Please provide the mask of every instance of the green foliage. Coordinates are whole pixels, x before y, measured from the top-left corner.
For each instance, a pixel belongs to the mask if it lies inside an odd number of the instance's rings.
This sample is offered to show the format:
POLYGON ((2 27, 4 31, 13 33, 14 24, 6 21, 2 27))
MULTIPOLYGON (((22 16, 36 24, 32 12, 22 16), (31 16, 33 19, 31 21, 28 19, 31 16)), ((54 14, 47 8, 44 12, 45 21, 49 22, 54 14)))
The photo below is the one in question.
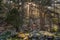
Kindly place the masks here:
POLYGON ((19 0, 12 0, 14 3, 18 3, 19 0))
POLYGON ((41 0, 41 3, 44 7, 46 5, 50 5, 51 4, 51 0, 41 0))
POLYGON ((56 24, 58 23, 58 18, 52 18, 53 23, 57 23, 56 24))
POLYGON ((15 0, 11 0, 14 2, 15 2, 15 0))
POLYGON ((20 22, 20 18, 18 10, 19 9, 13 8, 9 13, 6 20, 7 22, 17 27, 19 26, 20 22))
POLYGON ((3 0, 0 0, 0 6, 1 8, 2 1, 3 0))
POLYGON ((58 31, 58 26, 56 25, 53 26, 53 31, 56 32, 58 31))
POLYGON ((3 0, 0 0, 0 4, 2 1, 3 0))
POLYGON ((6 38, 5 39, 9 37, 11 34, 12 33, 8 31, 1 34, 3 35, 0 35, 0 39, 6 38))

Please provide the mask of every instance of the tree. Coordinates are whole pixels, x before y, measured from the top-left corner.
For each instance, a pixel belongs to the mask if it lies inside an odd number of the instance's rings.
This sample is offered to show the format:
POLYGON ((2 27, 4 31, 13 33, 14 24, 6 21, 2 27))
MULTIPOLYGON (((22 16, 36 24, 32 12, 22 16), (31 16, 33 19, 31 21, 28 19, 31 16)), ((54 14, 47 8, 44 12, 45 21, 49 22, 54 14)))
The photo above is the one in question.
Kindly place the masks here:
POLYGON ((0 0, 0 12, 2 9, 2 0, 0 0))
POLYGON ((47 6, 51 5, 51 0, 41 0, 41 4, 44 6, 49 5, 47 6))
POLYGON ((16 31, 19 31, 20 22, 20 18, 19 13, 17 8, 13 8, 13 10, 12 8, 8 15, 6 21, 11 24, 16 28, 16 31))
POLYGON ((2 22, 5 18, 5 15, 4 14, 6 13, 5 9, 6 11, 5 6, 2 2, 2 0, 0 0, 0 23, 2 19, 2 22))
POLYGON ((0 4, 2 1, 3 0, 0 0, 0 4))

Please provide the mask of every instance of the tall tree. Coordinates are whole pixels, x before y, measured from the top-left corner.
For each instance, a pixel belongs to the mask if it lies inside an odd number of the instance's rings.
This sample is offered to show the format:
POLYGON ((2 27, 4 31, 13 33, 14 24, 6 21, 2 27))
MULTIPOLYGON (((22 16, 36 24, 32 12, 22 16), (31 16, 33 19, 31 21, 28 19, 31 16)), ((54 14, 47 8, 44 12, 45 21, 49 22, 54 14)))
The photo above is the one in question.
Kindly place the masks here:
POLYGON ((13 8, 9 13, 7 17, 6 21, 11 24, 16 28, 16 31, 20 31, 18 29, 20 25, 20 18, 19 13, 17 8, 13 8))

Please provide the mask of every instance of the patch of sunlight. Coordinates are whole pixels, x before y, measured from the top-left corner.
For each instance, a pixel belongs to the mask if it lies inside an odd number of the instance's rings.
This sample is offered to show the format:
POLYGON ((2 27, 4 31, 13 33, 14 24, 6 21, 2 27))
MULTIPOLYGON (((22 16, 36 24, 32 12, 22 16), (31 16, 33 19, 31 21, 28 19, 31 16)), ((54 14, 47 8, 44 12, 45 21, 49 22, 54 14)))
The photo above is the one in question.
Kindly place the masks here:
POLYGON ((54 31, 58 31, 58 26, 56 25, 54 25, 53 28, 54 31))

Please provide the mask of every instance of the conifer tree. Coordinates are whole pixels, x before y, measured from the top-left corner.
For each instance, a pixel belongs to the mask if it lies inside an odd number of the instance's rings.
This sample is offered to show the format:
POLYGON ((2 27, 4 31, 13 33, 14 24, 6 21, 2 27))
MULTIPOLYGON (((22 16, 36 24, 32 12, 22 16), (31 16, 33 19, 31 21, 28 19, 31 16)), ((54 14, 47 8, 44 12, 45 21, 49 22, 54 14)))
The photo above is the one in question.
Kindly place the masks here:
POLYGON ((6 21, 11 24, 16 28, 16 31, 20 31, 18 30, 20 23, 20 18, 19 13, 17 8, 15 8, 11 9, 11 10, 7 16, 7 17, 6 21))

